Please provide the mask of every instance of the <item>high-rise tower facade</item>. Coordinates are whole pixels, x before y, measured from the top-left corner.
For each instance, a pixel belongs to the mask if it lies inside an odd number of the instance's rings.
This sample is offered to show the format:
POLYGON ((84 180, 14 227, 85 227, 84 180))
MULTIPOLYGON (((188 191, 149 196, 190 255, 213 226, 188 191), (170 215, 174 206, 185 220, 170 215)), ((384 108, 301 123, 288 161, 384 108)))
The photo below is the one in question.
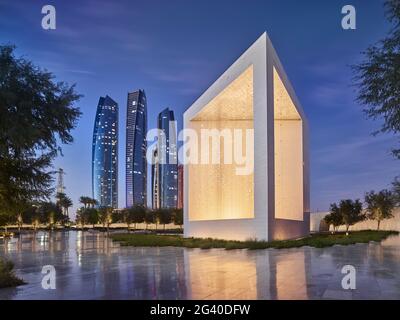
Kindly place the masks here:
POLYGON ((152 208, 154 209, 158 209, 160 208, 159 197, 160 186, 159 181, 159 171, 158 154, 158 150, 156 147, 153 151, 152 156, 152 163, 151 167, 152 181, 151 185, 152 191, 152 208))
POLYGON ((104 97, 100 97, 96 112, 93 135, 92 152, 92 197, 97 200, 100 206, 104 206, 118 208, 118 104, 107 95, 104 97))
POLYGON ((184 168, 183 164, 178 164, 178 197, 177 208, 179 209, 183 209, 183 199, 184 191, 183 186, 184 172, 184 168))
POLYGON ((127 104, 126 133, 126 207, 131 207, 134 205, 147 205, 147 163, 146 159, 147 145, 146 137, 147 131, 147 105, 146 96, 144 90, 140 90, 128 93, 127 104))
POLYGON ((176 124, 173 111, 166 108, 158 115, 158 128, 161 133, 158 138, 158 155, 159 167, 158 172, 159 176, 158 180, 159 184, 159 204, 161 208, 176 208, 177 206, 178 195, 177 150, 177 139, 176 124))

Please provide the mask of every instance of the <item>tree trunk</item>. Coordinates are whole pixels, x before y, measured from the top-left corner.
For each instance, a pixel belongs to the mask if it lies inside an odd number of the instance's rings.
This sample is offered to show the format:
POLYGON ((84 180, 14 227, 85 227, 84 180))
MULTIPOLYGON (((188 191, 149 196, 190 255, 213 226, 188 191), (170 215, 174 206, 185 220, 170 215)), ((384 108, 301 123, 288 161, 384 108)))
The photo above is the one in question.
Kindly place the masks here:
POLYGON ((128 232, 129 234, 130 232, 130 224, 127 224, 128 232))
POLYGON ((381 220, 378 220, 378 224, 377 228, 378 232, 380 228, 380 224, 381 220))

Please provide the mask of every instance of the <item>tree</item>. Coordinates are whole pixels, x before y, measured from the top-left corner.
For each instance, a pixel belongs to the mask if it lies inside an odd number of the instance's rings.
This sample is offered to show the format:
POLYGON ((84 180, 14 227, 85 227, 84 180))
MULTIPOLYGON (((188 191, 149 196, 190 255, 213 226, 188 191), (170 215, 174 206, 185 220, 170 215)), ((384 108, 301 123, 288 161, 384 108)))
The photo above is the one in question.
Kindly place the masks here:
POLYGON ((400 206, 400 177, 396 177, 392 183, 392 192, 394 201, 396 206, 400 206))
POLYGON ((155 212, 155 210, 147 210, 145 215, 145 219, 144 219, 146 226, 146 231, 148 228, 148 224, 156 223, 156 231, 157 229, 157 220, 155 212))
POLYGON ((144 206, 140 205, 137 205, 132 208, 128 210, 133 210, 133 218, 132 222, 134 223, 134 229, 136 229, 136 224, 139 223, 143 223, 145 219, 146 213, 146 209, 144 206))
MULTIPOLYGON (((355 74, 355 81, 359 87, 359 91, 357 99, 360 103, 366 106, 364 110, 368 118, 375 119, 383 119, 383 124, 378 132, 399 134, 400 130, 400 1, 396 0, 386 0, 384 5, 386 10, 386 16, 392 27, 387 36, 377 43, 371 46, 364 52, 365 60, 357 65, 353 66, 353 70, 355 74)), ((393 149, 392 152, 395 157, 400 158, 400 149, 393 149)))
POLYGON ((349 228, 357 222, 365 220, 365 216, 362 211, 362 204, 359 199, 358 199, 354 201, 350 199, 346 199, 348 200, 341 200, 339 204, 339 210, 343 220, 343 222, 346 226, 346 232, 348 232, 349 228))
POLYGON ((63 207, 65 211, 66 219, 69 220, 69 208, 73 206, 73 204, 72 199, 67 196, 63 199, 62 207, 63 207))
POLYGON ((172 210, 164 208, 159 208, 161 209, 156 210, 156 217, 157 221, 161 224, 163 224, 163 228, 165 232, 165 228, 166 224, 168 224, 172 222, 172 210))
POLYGON ((66 194, 61 192, 57 192, 55 196, 56 201, 57 202, 55 203, 60 205, 66 197, 66 194))
POLYGON ((395 205, 395 201, 393 195, 389 190, 383 190, 377 193, 373 191, 366 193, 365 198, 365 202, 367 205, 367 217, 372 220, 377 220, 377 230, 379 230, 381 221, 385 219, 393 218, 392 210, 393 211, 395 205))
POLYGON ((66 216, 70 216, 69 215, 68 209, 73 206, 73 204, 72 199, 68 197, 65 193, 59 193, 59 191, 56 195, 56 204, 60 206, 63 210, 63 212, 66 216))
POLYGON ((16 220, 14 215, 9 213, 3 213, 5 212, 1 213, 0 214, 0 226, 4 228, 5 232, 6 234, 7 232, 7 226, 15 222, 15 220, 16 220))
POLYGON ((95 227, 95 223, 96 225, 99 221, 99 213, 97 209, 93 208, 86 208, 85 210, 84 208, 83 214, 86 218, 86 221, 90 224, 91 224, 94 230, 95 227))
POLYGON ((90 197, 86 196, 81 196, 79 200, 80 203, 82 203, 85 209, 91 204, 91 200, 92 200, 90 197))
MULTIPOLYGON (((128 208, 123 211, 124 222, 128 225, 127 226, 128 234, 130 231, 130 226, 135 220, 135 208, 133 207, 129 208, 128 208)), ((136 226, 135 227, 136 229, 136 226)))
POLYGON ((61 209, 64 216, 63 220, 62 221, 63 225, 69 222, 69 214, 68 210, 73 204, 72 200, 64 193, 59 193, 59 191, 56 195, 56 203, 61 209))
POLYGON ((117 210, 113 210, 112 215, 112 223, 119 223, 124 222, 123 211, 121 214, 121 212, 117 210))
POLYGON ((93 209, 95 207, 99 204, 98 201, 95 199, 91 198, 89 203, 93 209))
POLYGON ((85 214, 86 207, 82 207, 78 209, 76 213, 76 223, 81 225, 81 229, 84 230, 84 227, 87 221, 87 216, 85 214))
POLYGON ((333 227, 333 231, 336 232, 339 227, 340 226, 344 224, 342 215, 339 208, 336 203, 334 203, 330 205, 330 213, 326 216, 324 218, 325 222, 329 225, 332 225, 333 227))
POLYGON ((37 205, 32 205, 22 212, 22 219, 24 223, 31 224, 33 227, 35 232, 40 222, 40 216, 39 212, 38 207, 37 205))
POLYGON ((18 227, 18 231, 20 231, 24 221, 23 220, 23 212, 28 209, 31 205, 22 200, 20 202, 15 204, 14 206, 14 210, 12 210, 8 213, 12 213, 10 214, 14 215, 14 221, 17 225, 18 227))
POLYGON ((173 221, 175 225, 179 225, 182 230, 183 220, 183 209, 175 209, 173 213, 173 221))
POLYGON ((15 46, 0 46, 0 178, 0 212, 9 212, 16 215, 19 202, 30 203, 35 200, 43 200, 48 199, 52 191, 53 173, 50 169, 53 159, 59 154, 63 154, 59 144, 68 144, 73 142, 73 138, 70 132, 74 128, 81 113, 74 105, 81 97, 75 91, 74 87, 61 82, 56 83, 52 74, 33 65, 33 63, 23 58, 16 58, 14 54, 15 46))
POLYGON ((99 220, 103 226, 103 230, 105 228, 107 228, 107 234, 109 231, 109 227, 113 220, 112 217, 113 219, 112 213, 113 215, 113 208, 109 207, 102 207, 98 209, 99 215, 99 220))
POLYGON ((39 205, 40 218, 40 222, 45 223, 46 223, 51 230, 53 230, 56 223, 63 222, 64 216, 62 213, 61 209, 59 206, 52 202, 44 202, 39 205))

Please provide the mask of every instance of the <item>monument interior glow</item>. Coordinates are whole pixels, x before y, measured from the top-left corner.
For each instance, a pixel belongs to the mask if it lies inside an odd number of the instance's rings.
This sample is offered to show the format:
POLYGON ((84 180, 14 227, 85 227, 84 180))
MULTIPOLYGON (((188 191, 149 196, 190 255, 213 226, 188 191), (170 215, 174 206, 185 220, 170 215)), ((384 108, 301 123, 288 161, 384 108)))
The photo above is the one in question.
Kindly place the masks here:
MULTIPOLYGON (((196 182, 189 190, 189 220, 198 220, 241 219, 254 217, 254 174, 244 175, 237 175, 235 163, 226 165, 224 156, 225 152, 222 150, 219 163, 213 165, 211 157, 212 142, 210 141, 208 153, 210 156, 206 164, 188 164, 189 179, 196 182)), ((253 67, 251 66, 246 70, 211 101, 190 121, 189 127, 197 132, 200 138, 202 129, 214 129, 225 130, 232 138, 234 129, 253 129, 253 67)), ((228 149, 226 143, 231 143, 221 137, 221 148, 228 149)), ((244 133, 241 140, 244 151, 246 142, 244 133)), ((233 147, 229 151, 232 153, 233 147)), ((254 156, 252 152, 249 156, 254 156)), ((201 148, 205 147, 202 143, 201 148)))
POLYGON ((303 149, 302 120, 275 67, 273 73, 274 89, 274 145, 275 149, 274 153, 275 161, 275 218, 278 218, 303 221, 303 149))
POLYGON ((200 137, 203 129, 218 129, 220 133, 219 140, 220 162, 216 163, 212 161, 187 164, 184 171, 184 236, 189 237, 208 237, 233 240, 257 239, 262 240, 284 239, 300 237, 309 234, 309 179, 308 156, 308 127, 306 117, 268 36, 265 32, 259 39, 236 60, 184 113, 184 128, 195 130, 200 137), (236 169, 237 163, 228 164, 223 160, 232 151, 226 149, 224 129, 226 133, 235 129, 252 130, 251 153, 254 169, 251 174, 238 175, 236 169))

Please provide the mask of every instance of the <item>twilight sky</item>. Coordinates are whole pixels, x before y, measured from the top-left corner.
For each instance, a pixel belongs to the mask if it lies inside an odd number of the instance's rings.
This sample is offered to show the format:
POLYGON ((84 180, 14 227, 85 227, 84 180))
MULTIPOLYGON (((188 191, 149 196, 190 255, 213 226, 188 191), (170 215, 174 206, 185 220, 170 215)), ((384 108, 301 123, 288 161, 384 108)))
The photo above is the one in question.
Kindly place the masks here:
POLYGON ((181 129, 183 112, 218 78, 264 31, 268 33, 302 104, 310 123, 311 181, 311 211, 327 210, 330 203, 345 198, 362 198, 365 191, 387 188, 394 177, 399 174, 399 163, 389 153, 396 140, 390 135, 371 136, 371 132, 379 128, 379 123, 366 119, 360 106, 354 100, 356 88, 352 84, 350 66, 360 60, 360 52, 384 36, 389 27, 385 20, 382 0, 369 1, 271 0, 224 0, 114 1, 96 0, 74 1, 0 1, 0 44, 11 43, 17 45, 17 54, 22 55, 55 74, 57 79, 76 84, 78 92, 84 95, 78 104, 83 114, 74 133, 75 142, 63 148, 64 157, 57 158, 54 166, 64 168, 66 192, 73 200, 75 213, 80 195, 91 195, 91 145, 94 119, 99 96, 108 94, 119 104, 120 112, 119 171, 119 207, 125 205, 125 119, 127 92, 140 88, 145 89, 148 100, 149 128, 155 127, 157 114, 166 107, 173 108, 181 129), (41 7, 47 4, 55 5, 57 12, 57 30, 42 30, 41 25, 41 7), (343 30, 341 26, 341 8, 348 3, 354 5, 357 12, 357 30, 343 30))

